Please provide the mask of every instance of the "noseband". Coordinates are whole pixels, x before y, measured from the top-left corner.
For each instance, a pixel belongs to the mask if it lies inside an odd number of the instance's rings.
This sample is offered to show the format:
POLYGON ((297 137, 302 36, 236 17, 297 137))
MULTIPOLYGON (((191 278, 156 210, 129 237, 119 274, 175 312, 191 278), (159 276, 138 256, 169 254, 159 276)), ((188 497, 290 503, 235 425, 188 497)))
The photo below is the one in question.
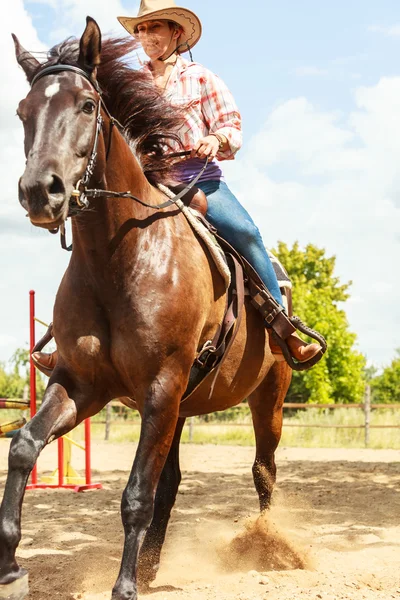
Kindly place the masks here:
MULTIPOLYGON (((108 190, 98 189, 88 189, 86 186, 89 182, 93 174, 97 158, 100 135, 104 121, 101 115, 101 108, 103 108, 110 120, 110 127, 108 145, 106 153, 106 162, 110 152, 113 127, 117 125, 123 133, 125 128, 121 123, 110 114, 106 105, 102 97, 102 91, 97 81, 90 76, 87 72, 80 68, 72 65, 57 64, 51 66, 45 67, 35 75, 31 83, 31 89, 37 81, 46 76, 62 72, 73 72, 79 75, 88 81, 99 95, 99 101, 97 105, 96 127, 93 148, 84 173, 81 178, 77 183, 70 197, 76 202, 78 209, 83 210, 89 208, 89 202, 88 197, 96 198, 100 197, 117 198, 129 198, 138 202, 144 206, 157 210, 165 208, 174 204, 186 194, 197 182, 204 172, 210 159, 206 158, 204 166, 196 176, 190 182, 187 186, 172 198, 159 205, 152 205, 147 203, 128 192, 116 192, 108 190)), ((65 239, 65 229, 64 224, 60 227, 61 233, 61 244, 64 249, 71 250, 73 245, 67 247, 65 239)), ((173 153, 168 156, 172 157, 186 156, 192 153, 189 151, 173 153)), ((70 212, 68 216, 75 214, 76 208, 74 212, 70 212)), ((58 229, 51 232, 57 233, 58 229)))

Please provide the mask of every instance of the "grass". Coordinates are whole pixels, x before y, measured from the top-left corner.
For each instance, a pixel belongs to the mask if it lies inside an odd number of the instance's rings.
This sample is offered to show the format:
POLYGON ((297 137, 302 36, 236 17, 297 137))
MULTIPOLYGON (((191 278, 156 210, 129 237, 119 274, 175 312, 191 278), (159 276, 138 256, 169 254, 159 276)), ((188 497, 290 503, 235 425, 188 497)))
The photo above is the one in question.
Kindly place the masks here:
MULTIPOLYGON (((341 409, 312 409, 291 411, 285 416, 281 444, 290 447, 317 447, 364 448, 364 415, 361 409, 341 409), (360 428, 290 427, 290 425, 350 425, 363 426, 360 428)), ((238 422, 213 421, 206 423, 198 418, 194 418, 192 443, 203 444, 219 444, 249 446, 254 445, 254 436, 249 413, 246 409, 238 414, 238 422)), ((111 426, 110 441, 115 443, 126 442, 137 442, 140 434, 140 422, 134 412, 126 412, 135 417, 131 420, 114 416, 111 426)), ((400 429, 375 429, 371 428, 369 448, 382 449, 400 449, 400 429)), ((400 408, 395 408, 372 410, 370 425, 400 425, 400 408)), ((92 440, 103 440, 105 431, 104 423, 98 422, 105 419, 105 414, 101 413, 92 420, 92 440)), ((19 411, 4 410, 0 412, 1 422, 12 420, 24 415, 19 411)), ((72 436, 77 440, 83 439, 83 427, 79 426, 72 436)), ((182 437, 182 443, 189 443, 189 428, 186 424, 182 437)))
MULTIPOLYGON (((361 448, 365 447, 364 415, 361 409, 345 409, 341 408, 336 410, 324 409, 313 409, 290 411, 290 416, 285 416, 281 444, 290 447, 320 447, 361 448), (290 427, 290 425, 350 425, 363 426, 360 428, 346 428, 290 427)), ((241 416, 238 422, 213 421, 206 423, 198 418, 194 418, 192 443, 203 444, 219 444, 249 446, 254 445, 254 435, 249 414, 246 410, 241 416)), ((399 429, 370 429, 370 439, 369 448, 400 449, 400 408, 395 408, 372 410, 370 425, 398 425, 399 429)), ((111 442, 121 442, 138 441, 140 430, 140 420, 133 420, 116 419, 112 421, 110 438, 111 442)), ((104 424, 93 422, 93 439, 104 439, 104 424)), ((189 443, 189 428, 187 423, 182 435, 182 443, 189 443)))
MULTIPOLYGON (((342 428, 287 427, 283 429, 282 443, 286 446, 360 448, 365 447, 364 415, 362 409, 347 409, 341 408, 336 410, 324 409, 313 409, 299 410, 291 419, 285 419, 286 424, 303 425, 345 425, 362 426, 357 428, 342 428)), ((370 425, 398 425, 399 429, 378 429, 370 428, 369 435, 369 447, 377 449, 400 449, 400 409, 396 408, 376 409, 371 412, 370 425)))

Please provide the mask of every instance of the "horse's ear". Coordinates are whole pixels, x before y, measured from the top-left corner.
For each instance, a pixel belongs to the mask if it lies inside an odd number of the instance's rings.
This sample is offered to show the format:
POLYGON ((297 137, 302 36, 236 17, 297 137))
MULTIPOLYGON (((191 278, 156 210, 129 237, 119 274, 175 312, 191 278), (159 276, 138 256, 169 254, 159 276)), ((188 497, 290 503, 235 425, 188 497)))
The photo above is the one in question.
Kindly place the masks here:
POLYGON ((29 83, 31 83, 34 75, 37 71, 40 65, 39 61, 33 57, 33 55, 23 48, 18 39, 13 33, 12 36, 14 42, 16 58, 18 63, 23 69, 25 73, 29 83))
POLYGON ((95 77, 96 73, 96 70, 100 63, 101 49, 101 31, 96 21, 90 17, 86 17, 86 28, 80 40, 80 51, 78 61, 78 63, 81 68, 95 77))

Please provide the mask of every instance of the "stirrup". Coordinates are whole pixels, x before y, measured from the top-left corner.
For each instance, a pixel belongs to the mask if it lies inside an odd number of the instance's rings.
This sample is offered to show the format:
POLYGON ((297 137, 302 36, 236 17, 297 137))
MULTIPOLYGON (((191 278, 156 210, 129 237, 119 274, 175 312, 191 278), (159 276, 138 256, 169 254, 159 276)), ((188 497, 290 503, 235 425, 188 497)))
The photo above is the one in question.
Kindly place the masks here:
POLYGON ((310 328, 303 323, 298 316, 288 317, 285 314, 286 317, 296 329, 312 338, 313 339, 318 342, 321 348, 317 354, 311 358, 303 362, 296 361, 291 354, 286 341, 280 337, 272 327, 271 333, 275 341, 282 351, 284 358, 289 366, 296 371, 304 371, 309 369, 321 360, 327 348, 327 344, 325 338, 318 332, 310 328))
POLYGON ((307 370, 319 362, 327 349, 327 345, 326 341, 322 335, 305 325, 299 317, 288 317, 285 313, 283 307, 279 305, 267 289, 256 272, 252 268, 251 275, 255 274, 255 278, 249 277, 249 288, 252 304, 263 316, 266 327, 270 329, 275 342, 281 349, 284 357, 288 365, 295 371, 302 371, 307 370), (296 361, 292 356, 287 345, 286 339, 297 330, 305 334, 320 344, 321 350, 313 357, 303 362, 296 361))

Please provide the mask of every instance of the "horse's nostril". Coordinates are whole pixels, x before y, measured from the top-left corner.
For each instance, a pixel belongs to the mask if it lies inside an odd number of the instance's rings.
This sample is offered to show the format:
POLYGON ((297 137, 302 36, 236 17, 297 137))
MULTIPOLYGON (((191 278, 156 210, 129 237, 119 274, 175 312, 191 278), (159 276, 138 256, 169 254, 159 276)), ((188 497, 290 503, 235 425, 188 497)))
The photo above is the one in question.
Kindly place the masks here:
POLYGON ((57 175, 53 175, 51 184, 49 186, 48 191, 50 195, 63 195, 65 192, 65 188, 63 183, 61 179, 57 175))

